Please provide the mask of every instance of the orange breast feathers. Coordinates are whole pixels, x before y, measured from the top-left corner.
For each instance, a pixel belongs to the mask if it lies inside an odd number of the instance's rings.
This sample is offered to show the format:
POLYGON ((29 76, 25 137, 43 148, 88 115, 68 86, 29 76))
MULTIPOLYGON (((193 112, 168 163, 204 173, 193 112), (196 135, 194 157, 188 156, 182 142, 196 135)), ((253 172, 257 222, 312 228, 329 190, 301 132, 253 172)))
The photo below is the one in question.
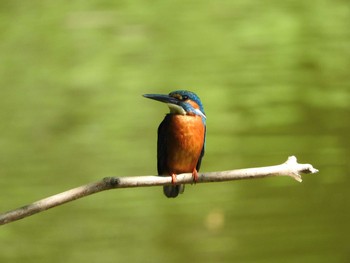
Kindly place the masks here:
POLYGON ((182 173, 191 172, 195 169, 201 154, 202 148, 203 150, 205 131, 205 127, 200 116, 196 115, 175 115, 175 114, 171 116, 171 120, 168 129, 167 166, 169 170, 168 172, 177 174, 182 173))

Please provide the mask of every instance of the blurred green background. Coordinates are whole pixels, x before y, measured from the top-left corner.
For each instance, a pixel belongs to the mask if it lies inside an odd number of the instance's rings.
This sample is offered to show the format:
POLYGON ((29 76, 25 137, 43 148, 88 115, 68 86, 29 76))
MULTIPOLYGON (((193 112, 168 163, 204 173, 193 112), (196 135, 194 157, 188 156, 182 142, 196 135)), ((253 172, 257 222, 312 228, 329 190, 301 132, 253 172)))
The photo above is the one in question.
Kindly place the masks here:
POLYGON ((0 262, 273 262, 350 262, 349 241, 349 217, 350 91, 350 3, 342 0, 288 1, 193 1, 28 1, 0 1, 0 211, 4 212, 59 192, 109 176, 151 175, 156 173, 156 129, 168 109, 164 105, 141 98, 143 93, 166 93, 178 89, 194 90, 201 98, 208 118, 207 147, 201 171, 213 171, 278 164, 284 162, 289 155, 296 155, 300 163, 311 163, 320 170, 320 174, 304 176, 301 185, 287 177, 187 186, 184 196, 171 200, 164 198, 160 187, 115 190, 97 194, 4 226, 0 230, 0 262))

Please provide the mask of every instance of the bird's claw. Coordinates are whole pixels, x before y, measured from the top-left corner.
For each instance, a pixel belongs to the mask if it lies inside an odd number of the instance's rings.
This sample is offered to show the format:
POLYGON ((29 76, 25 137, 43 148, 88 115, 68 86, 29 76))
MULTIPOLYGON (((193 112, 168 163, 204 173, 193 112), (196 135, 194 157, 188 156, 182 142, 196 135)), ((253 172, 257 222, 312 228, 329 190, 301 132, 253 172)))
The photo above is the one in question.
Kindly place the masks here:
POLYGON ((194 169, 192 173, 193 182, 196 183, 198 182, 199 178, 198 173, 196 169, 194 169))
POLYGON ((172 185, 176 185, 176 174, 172 173, 171 175, 172 179, 171 181, 172 185))
MULTIPOLYGON (((192 173, 193 183, 197 183, 199 179, 198 173, 196 169, 194 169, 192 173)), ((172 180, 171 178, 171 183, 172 185, 176 185, 177 181, 176 174, 172 173, 171 176, 172 180)))

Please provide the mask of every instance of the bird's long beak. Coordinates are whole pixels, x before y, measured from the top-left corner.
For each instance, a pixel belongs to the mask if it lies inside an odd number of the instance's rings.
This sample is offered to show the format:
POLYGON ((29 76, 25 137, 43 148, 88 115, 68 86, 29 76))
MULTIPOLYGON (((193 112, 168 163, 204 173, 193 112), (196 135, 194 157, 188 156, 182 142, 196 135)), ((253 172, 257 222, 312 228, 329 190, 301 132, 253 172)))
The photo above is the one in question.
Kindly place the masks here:
POLYGON ((180 100, 177 99, 168 95, 158 94, 144 94, 143 96, 147 98, 162 102, 167 104, 170 110, 170 112, 177 114, 186 115, 186 111, 184 109, 180 104, 180 100))
POLYGON ((168 95, 158 94, 144 94, 143 96, 146 98, 152 99, 158 101, 169 104, 173 104, 178 105, 179 102, 180 101, 175 98, 168 95))

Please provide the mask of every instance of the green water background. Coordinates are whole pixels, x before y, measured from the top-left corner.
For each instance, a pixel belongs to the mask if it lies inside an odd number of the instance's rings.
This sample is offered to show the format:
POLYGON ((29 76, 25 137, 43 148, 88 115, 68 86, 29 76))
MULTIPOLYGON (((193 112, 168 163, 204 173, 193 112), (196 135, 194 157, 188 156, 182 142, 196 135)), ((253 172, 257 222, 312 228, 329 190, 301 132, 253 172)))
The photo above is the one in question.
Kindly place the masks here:
POLYGON ((174 200, 164 198, 159 187, 117 190, 102 193, 73 202, 0 228, 0 262, 229 262, 318 262, 350 262, 349 238, 350 126, 350 5, 348 1, 275 1, 138 1, 5 1, 0 4, 0 211, 6 211, 71 188, 109 176, 151 175, 156 173, 156 129, 167 110, 166 106, 140 97, 145 93, 166 93, 178 89, 188 89, 196 92, 201 98, 207 114, 207 150, 202 165, 202 171, 213 171, 278 164, 284 162, 289 155, 296 155, 301 163, 308 162, 320 170, 320 174, 304 176, 301 184, 289 178, 274 178, 188 186, 184 195, 174 200))

